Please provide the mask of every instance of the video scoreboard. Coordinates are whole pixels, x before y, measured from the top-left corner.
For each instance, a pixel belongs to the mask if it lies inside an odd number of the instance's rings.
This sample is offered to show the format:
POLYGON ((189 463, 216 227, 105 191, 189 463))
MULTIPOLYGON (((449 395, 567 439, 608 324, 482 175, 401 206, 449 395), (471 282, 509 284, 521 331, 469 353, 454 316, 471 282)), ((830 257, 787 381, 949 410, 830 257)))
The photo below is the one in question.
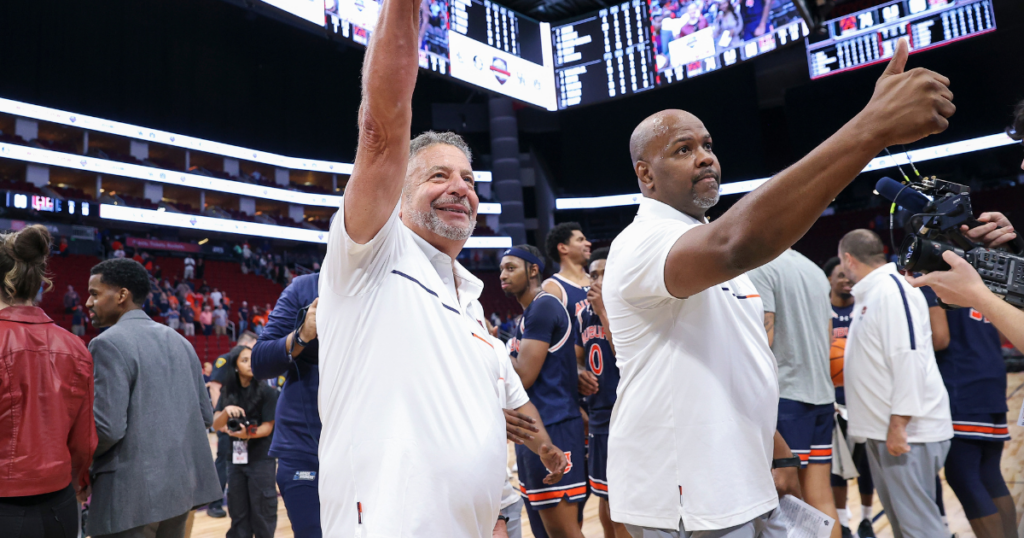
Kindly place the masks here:
POLYGON ((807 40, 807 55, 811 79, 814 79, 886 61, 893 55, 897 41, 901 38, 907 38, 911 53, 946 45, 956 41, 994 31, 996 27, 991 0, 897 0, 826 22, 827 35, 807 40))
POLYGON ((619 96, 637 93, 654 87, 653 70, 650 54, 650 36, 647 24, 648 8, 646 0, 633 0, 603 10, 567 24, 553 27, 555 84, 559 109, 598 102, 619 96))
MULTIPOLYGON (((899 37, 908 37, 912 53, 996 30, 991 0, 896 0, 826 22, 824 34, 810 35, 792 0, 630 0, 557 24, 542 23, 490 0, 420 0, 419 67, 553 111, 597 103, 704 75, 754 58, 804 39, 812 79, 888 60, 899 37)), ((346 39, 366 46, 375 28, 383 0, 262 0, 346 39)))

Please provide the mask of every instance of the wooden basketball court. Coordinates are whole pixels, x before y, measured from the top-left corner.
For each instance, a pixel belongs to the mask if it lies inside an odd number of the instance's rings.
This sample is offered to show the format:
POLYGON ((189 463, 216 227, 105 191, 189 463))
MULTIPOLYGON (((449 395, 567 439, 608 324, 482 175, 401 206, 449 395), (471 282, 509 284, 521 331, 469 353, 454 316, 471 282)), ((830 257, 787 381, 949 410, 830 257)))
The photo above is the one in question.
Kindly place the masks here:
MULTIPOLYGON (((1016 420, 1024 398, 1024 373, 1013 373, 1008 376, 1009 427, 1012 439, 1005 447, 1002 462, 1002 471, 1017 507, 1018 524, 1024 509, 1024 428, 1016 425, 1016 420)), ((943 478, 943 496, 951 531, 961 538, 975 538, 958 501, 943 478)), ((217 519, 208 517, 203 511, 195 515, 192 538, 223 538, 230 524, 230 518, 217 519)), ((583 532, 586 538, 603 538, 603 532, 598 517, 596 497, 591 496, 585 509, 583 532)), ((292 538, 292 532, 283 502, 279 502, 276 538, 292 538)), ((860 504, 857 489, 851 483, 849 503, 852 521, 860 521, 860 504)), ((874 527, 879 538, 892 538, 892 532, 884 515, 876 520, 874 527)), ((524 537, 534 538, 524 514, 523 521, 524 537)), ((879 514, 883 510, 875 495, 874 513, 879 514)), ((211 435, 211 447, 214 453, 216 449, 216 436, 211 435)), ((509 445, 510 461, 514 461, 514 453, 509 445)))

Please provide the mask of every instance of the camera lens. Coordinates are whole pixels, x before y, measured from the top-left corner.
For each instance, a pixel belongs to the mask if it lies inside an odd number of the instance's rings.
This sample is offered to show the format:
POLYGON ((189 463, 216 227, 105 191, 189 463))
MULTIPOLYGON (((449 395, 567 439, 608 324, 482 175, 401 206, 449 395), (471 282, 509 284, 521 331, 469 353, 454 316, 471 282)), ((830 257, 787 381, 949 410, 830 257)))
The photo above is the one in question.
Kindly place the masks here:
POLYGON ((914 235, 908 235, 904 241, 901 247, 898 259, 899 268, 912 272, 921 272, 944 271, 949 270, 950 266, 942 259, 942 253, 948 250, 963 258, 963 252, 954 246, 935 241, 924 239, 914 235))
POLYGON ((240 431, 242 428, 239 419, 233 417, 228 419, 227 423, 227 427, 229 431, 240 431))

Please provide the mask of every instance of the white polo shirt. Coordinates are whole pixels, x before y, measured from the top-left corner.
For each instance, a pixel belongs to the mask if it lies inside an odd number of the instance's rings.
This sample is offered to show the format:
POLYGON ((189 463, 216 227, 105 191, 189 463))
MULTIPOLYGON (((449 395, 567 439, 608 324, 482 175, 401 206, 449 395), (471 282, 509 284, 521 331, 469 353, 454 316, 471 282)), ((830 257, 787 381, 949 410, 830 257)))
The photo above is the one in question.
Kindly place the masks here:
POLYGON ((948 395, 935 360, 927 301, 920 290, 909 285, 892 262, 873 270, 852 288, 855 303, 845 351, 844 375, 848 415, 848 436, 886 441, 891 415, 912 416, 907 427, 908 443, 921 443, 941 441, 954 437, 948 395))
MULTIPOLYGON (((499 364, 500 377, 498 381, 499 403, 503 409, 518 409, 529 402, 529 398, 512 364, 503 342, 498 339, 492 337, 491 341, 494 346, 495 356, 499 364)), ((521 493, 511 485, 512 474, 508 467, 507 454, 506 456, 506 479, 502 489, 502 496, 500 506, 503 509, 516 503, 521 497, 521 493)))
POLYGON ((331 228, 327 254, 320 274, 317 328, 321 345, 319 407, 323 426, 319 444, 321 521, 324 537, 375 536, 424 536, 469 537, 490 536, 498 514, 506 461, 505 426, 498 399, 499 364, 487 332, 468 314, 468 304, 479 297, 483 285, 476 277, 419 237, 401 222, 397 205, 389 220, 371 241, 361 246, 350 239, 344 228, 344 209, 339 210, 331 228))
POLYGON ((675 298, 666 289, 664 267, 669 252, 679 236, 702 223, 659 201, 643 197, 635 220, 612 242, 604 279, 604 300, 615 339, 617 364, 621 375, 610 425, 607 472, 612 520, 619 522, 663 529, 679 529, 680 517, 687 531, 721 529, 745 523, 775 508, 779 504, 771 472, 779 393, 776 364, 764 331, 762 302, 745 274, 684 299, 675 298))

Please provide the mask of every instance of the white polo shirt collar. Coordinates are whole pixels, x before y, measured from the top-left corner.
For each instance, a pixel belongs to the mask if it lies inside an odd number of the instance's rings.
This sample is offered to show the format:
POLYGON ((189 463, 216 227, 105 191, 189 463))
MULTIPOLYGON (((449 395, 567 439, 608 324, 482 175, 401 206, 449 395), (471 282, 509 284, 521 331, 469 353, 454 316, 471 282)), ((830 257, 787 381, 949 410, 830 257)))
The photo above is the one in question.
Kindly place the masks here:
POLYGON ((473 301, 479 298, 483 289, 483 282, 467 270, 457 261, 435 247, 422 237, 414 230, 410 229, 413 240, 425 254, 453 299, 464 309, 473 301))
POLYGON ((890 278, 886 275, 896 275, 902 277, 894 263, 888 263, 874 269, 864 277, 851 288, 851 293, 855 298, 858 294, 862 294, 875 286, 877 281, 884 278, 890 278))
POLYGON ((692 225, 699 224, 706 224, 708 219, 699 220, 665 203, 655 199, 647 197, 643 197, 640 202, 636 219, 653 219, 662 218, 678 220, 692 225))

